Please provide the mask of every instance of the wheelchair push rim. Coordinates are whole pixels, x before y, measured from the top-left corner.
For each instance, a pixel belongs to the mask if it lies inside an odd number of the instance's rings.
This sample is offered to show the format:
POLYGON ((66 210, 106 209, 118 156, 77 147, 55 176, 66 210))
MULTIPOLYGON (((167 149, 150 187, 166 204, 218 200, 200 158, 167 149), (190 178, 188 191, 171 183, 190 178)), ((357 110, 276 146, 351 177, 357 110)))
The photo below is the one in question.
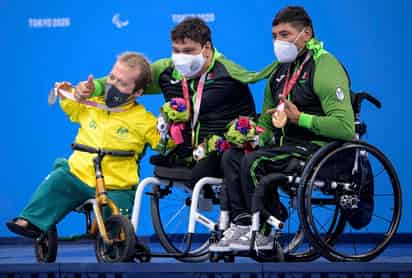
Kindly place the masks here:
POLYGON ((280 199, 283 204, 287 204, 288 215, 288 219, 285 221, 285 225, 278 238, 278 243, 282 249, 284 256, 285 261, 299 262, 308 261, 312 261, 318 258, 319 256, 318 252, 316 251, 304 237, 304 233, 302 225, 300 223, 298 216, 298 212, 296 206, 296 196, 291 196, 284 193, 279 193, 280 199))
MULTIPOLYGON (((287 211, 287 216, 284 221, 282 229, 276 233, 276 242, 281 248, 286 261, 311 261, 317 259, 320 255, 317 251, 304 236, 304 229, 300 222, 298 210, 298 197, 297 195, 300 177, 294 175, 299 175, 300 172, 299 167, 293 176, 281 175, 277 173, 270 174, 262 178, 258 186, 262 187, 258 194, 262 196, 262 191, 266 197, 274 193, 275 203, 281 202, 277 209, 287 211), (280 196, 278 200, 277 199, 276 195, 280 196)), ((339 234, 342 226, 342 219, 338 210, 335 210, 331 221, 327 230, 328 237, 331 241, 339 234)), ((270 254, 267 257, 263 252, 259 252, 259 259, 266 261, 271 261, 270 254)), ((256 195, 255 203, 265 202, 265 199, 260 200, 256 195)), ((276 251, 272 261, 277 261, 278 256, 276 251)), ((272 213, 276 208, 269 208, 272 212, 266 209, 266 213, 272 213)), ((286 214, 280 212, 278 217, 285 216, 286 214)), ((303 161, 297 161, 300 165, 304 165, 303 161)), ((265 205, 269 206, 270 202, 265 205)))
POLYGON ((308 238, 324 257, 331 261, 370 261, 382 253, 396 232, 399 225, 401 213, 401 192, 399 180, 392 165, 383 153, 376 148, 364 142, 353 142, 349 143, 342 143, 334 149, 316 155, 312 158, 310 167, 304 170, 299 196, 299 211, 301 220, 308 238), (324 223, 328 221, 328 210, 338 208, 345 222, 340 236, 331 242, 325 235, 324 223), (344 159, 351 160, 348 170, 334 162, 344 159), (324 178, 325 169, 332 175, 336 175, 333 179, 329 177, 324 178), (323 186, 319 186, 322 179, 326 180, 323 186))
MULTIPOLYGON (((196 225, 196 230, 193 236, 190 248, 186 251, 186 242, 188 238, 187 234, 192 192, 185 187, 177 186, 169 186, 165 188, 154 185, 151 198, 151 213, 153 225, 160 242, 167 252, 176 254, 176 259, 185 262, 201 262, 208 259, 208 250, 210 242, 211 231, 199 224, 196 225)), ((219 204, 213 204, 210 211, 201 211, 206 217, 214 221, 218 218, 219 212, 219 204)))

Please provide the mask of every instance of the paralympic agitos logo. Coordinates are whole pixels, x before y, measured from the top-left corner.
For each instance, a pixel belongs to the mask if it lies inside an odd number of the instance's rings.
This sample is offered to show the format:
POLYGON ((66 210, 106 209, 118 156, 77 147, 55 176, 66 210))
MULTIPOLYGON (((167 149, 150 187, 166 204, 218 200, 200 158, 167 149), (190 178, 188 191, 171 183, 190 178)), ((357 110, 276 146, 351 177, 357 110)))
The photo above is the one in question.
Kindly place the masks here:
POLYGON ((120 29, 124 27, 128 26, 129 22, 128 20, 123 20, 123 22, 120 18, 120 14, 118 13, 116 13, 112 18, 112 22, 116 27, 116 28, 120 29))

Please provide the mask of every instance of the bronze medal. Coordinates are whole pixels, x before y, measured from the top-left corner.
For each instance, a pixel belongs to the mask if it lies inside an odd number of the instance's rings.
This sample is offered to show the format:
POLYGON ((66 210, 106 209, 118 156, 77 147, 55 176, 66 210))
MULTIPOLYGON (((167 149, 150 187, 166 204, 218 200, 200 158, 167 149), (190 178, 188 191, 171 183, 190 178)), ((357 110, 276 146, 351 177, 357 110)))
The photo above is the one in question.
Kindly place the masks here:
POLYGON ((277 128, 282 128, 286 125, 287 121, 287 115, 285 111, 283 110, 279 110, 278 108, 272 115, 272 124, 277 128))

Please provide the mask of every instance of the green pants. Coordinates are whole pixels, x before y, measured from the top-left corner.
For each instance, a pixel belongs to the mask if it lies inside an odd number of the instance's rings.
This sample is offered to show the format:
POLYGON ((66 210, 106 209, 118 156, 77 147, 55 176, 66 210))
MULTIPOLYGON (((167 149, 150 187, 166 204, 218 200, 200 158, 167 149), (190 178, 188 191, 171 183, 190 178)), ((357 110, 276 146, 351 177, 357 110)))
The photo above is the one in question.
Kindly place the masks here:
MULTIPOLYGON (((47 231, 51 226, 56 224, 71 211, 79 206, 88 199, 95 197, 95 189, 84 183, 70 172, 69 166, 67 160, 63 159, 57 159, 54 165, 53 171, 47 176, 36 190, 31 199, 19 216, 27 220, 44 231, 47 231)), ((135 194, 135 190, 108 190, 108 196, 118 207, 123 215, 129 217, 131 213, 135 194)))

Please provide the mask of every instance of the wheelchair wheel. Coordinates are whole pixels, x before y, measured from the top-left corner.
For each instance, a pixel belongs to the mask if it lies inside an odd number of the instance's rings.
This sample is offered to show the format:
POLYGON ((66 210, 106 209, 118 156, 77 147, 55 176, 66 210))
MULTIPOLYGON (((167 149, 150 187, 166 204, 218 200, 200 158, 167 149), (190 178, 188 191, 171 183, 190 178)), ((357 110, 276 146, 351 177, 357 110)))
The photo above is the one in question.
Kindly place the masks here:
MULTIPOLYGON (((286 195, 280 194, 280 199, 289 199, 284 201, 289 202, 288 211, 289 216, 282 231, 277 240, 276 245, 279 247, 269 252, 261 252, 256 255, 256 260, 264 262, 276 261, 299 262, 306 262, 315 260, 320 257, 320 255, 316 248, 305 238, 304 228, 303 227, 299 220, 298 211, 295 204, 297 200, 296 197, 292 198, 286 195), (280 250, 282 250, 282 254, 280 254, 280 250)), ((327 228, 328 240, 331 242, 337 238, 342 231, 345 220, 339 212, 340 211, 336 209, 333 214, 330 222, 327 228)))
POLYGON ((107 233, 109 239, 113 240, 113 244, 106 244, 100 234, 97 237, 95 243, 95 250, 96 258, 98 262, 112 263, 117 262, 126 262, 133 261, 135 253, 136 239, 133 227, 129 220, 125 217, 121 215, 112 215, 105 220, 105 225, 107 233))
POLYGON ((285 204, 288 211, 288 218, 286 219, 284 227, 280 236, 279 235, 278 243, 283 251, 284 261, 296 262, 311 261, 316 259, 320 256, 312 246, 305 240, 304 236, 304 232, 298 218, 296 196, 292 196, 286 193, 280 192, 280 199, 283 204, 285 204))
POLYGON ((398 228, 401 215, 401 192, 399 180, 392 165, 382 152, 375 147, 363 142, 352 142, 350 143, 341 143, 334 148, 317 152, 309 162, 303 173, 299 195, 299 211, 300 219, 308 239, 324 257, 332 261, 368 261, 373 259, 383 252, 398 228), (337 210, 344 222, 340 230, 341 235, 331 239, 326 228, 337 210))
POLYGON ((54 224, 47 232, 47 233, 41 235, 39 238, 35 239, 34 248, 35 246, 35 254, 37 262, 42 263, 50 263, 55 262, 57 256, 58 242, 57 228, 54 224))
MULTIPOLYGON (((154 186, 151 198, 151 213, 154 229, 162 245, 168 253, 182 254, 185 250, 190 211, 191 197, 191 191, 177 186, 162 187, 158 186, 154 186)), ((197 223, 191 246, 186 257, 176 257, 176 259, 186 262, 200 262, 208 259, 208 254, 210 231, 206 228, 197 223)), ((214 221, 218 219, 219 205, 212 205, 210 211, 202 211, 203 215, 214 221)))
MULTIPOLYGON (((282 250, 282 260, 291 261, 311 261, 316 259, 321 255, 310 244, 304 237, 304 231, 299 219, 298 210, 297 187, 296 183, 285 182, 285 178, 281 175, 277 174, 270 174, 263 178, 258 186, 261 186, 261 190, 254 193, 260 196, 264 190, 265 200, 254 199, 254 203, 263 202, 268 202, 265 205, 267 209, 265 213, 270 214, 283 220, 284 224, 282 230, 277 232, 276 241, 277 249, 274 249, 269 252, 260 252, 255 256, 262 261, 279 261, 279 251, 282 250), (278 205, 270 207, 271 200, 267 197, 273 195, 274 197, 273 203, 278 205)), ((336 233, 339 221, 339 217, 338 212, 336 212, 328 230, 331 235, 336 233)))

